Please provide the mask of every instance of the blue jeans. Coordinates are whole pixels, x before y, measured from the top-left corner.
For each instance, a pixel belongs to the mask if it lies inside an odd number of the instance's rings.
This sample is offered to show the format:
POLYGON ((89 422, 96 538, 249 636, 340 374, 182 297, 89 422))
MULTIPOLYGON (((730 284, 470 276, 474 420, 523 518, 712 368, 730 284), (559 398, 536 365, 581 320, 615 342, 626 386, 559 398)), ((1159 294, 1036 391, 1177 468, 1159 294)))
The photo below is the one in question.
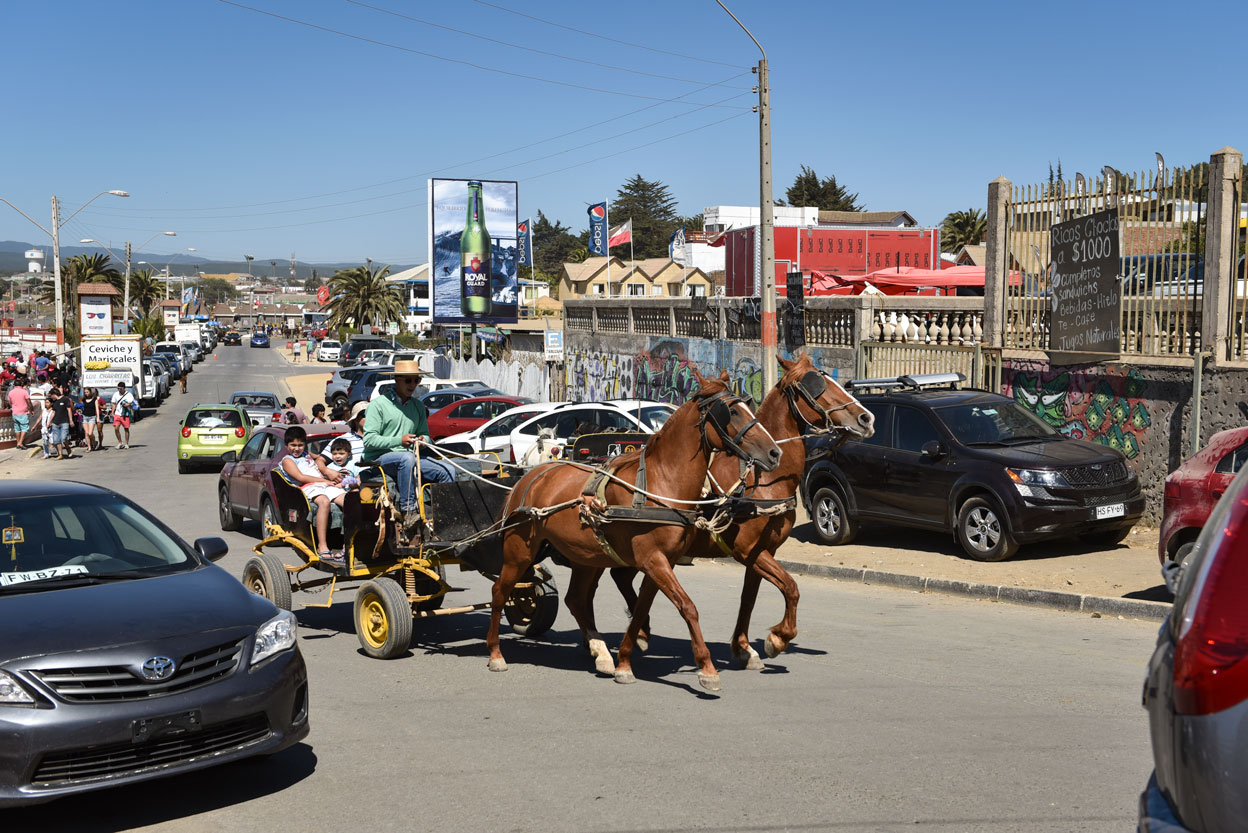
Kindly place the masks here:
POLYGON ((431 482, 449 482, 453 480, 451 473, 441 464, 432 459, 422 458, 410 451, 390 451, 375 458, 379 466, 396 484, 399 491, 399 509, 405 512, 417 508, 417 501, 414 476, 418 465, 420 470, 422 481, 431 482))

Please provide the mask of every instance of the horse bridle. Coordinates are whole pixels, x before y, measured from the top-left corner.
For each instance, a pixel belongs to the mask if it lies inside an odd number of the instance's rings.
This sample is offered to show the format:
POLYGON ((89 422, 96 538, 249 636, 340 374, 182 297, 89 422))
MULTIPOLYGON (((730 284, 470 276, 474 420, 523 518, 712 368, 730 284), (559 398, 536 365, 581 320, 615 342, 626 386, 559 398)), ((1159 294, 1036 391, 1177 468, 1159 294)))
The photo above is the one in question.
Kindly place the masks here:
POLYGON ((733 406, 747 403, 747 398, 725 391, 711 395, 699 395, 696 399, 699 412, 699 425, 702 441, 707 449, 711 449, 706 430, 708 420, 717 431, 726 450, 747 463, 752 463, 752 458, 739 446, 746 434, 760 422, 756 415, 740 429, 735 435, 730 437, 729 430, 733 406))
POLYGON ((849 407, 854 404, 854 400, 827 409, 817 401, 827 389, 828 377, 817 369, 806 372, 795 384, 790 384, 784 389, 790 409, 803 432, 813 435, 825 434, 844 429, 832 424, 832 414, 849 407), (822 418, 822 427, 804 417, 800 411, 797 400, 798 396, 822 418))

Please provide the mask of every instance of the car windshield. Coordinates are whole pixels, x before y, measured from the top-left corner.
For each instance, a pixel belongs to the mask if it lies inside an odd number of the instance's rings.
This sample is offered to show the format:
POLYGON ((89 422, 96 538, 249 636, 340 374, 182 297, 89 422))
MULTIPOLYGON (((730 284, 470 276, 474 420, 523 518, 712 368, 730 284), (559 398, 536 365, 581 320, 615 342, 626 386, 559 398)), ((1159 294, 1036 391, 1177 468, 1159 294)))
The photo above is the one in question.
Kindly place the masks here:
POLYGON ((100 581, 139 578, 186 570, 196 566, 196 560, 167 531, 131 504, 111 494, 41 496, 9 500, 0 512, 0 546, 4 551, 0 563, 0 594, 31 592, 100 581))
POLYGON ((652 430, 657 431, 662 427, 675 410, 669 407, 651 406, 640 408, 641 422, 649 426, 652 430))
POLYGON ((1017 443, 1060 439, 1061 435, 1051 426, 1036 415, 1013 402, 1003 400, 989 403, 967 403, 933 409, 957 440, 968 446, 985 445, 1008 445, 1017 443))
POLYGON ((192 411, 187 417, 185 427, 190 428, 204 428, 208 429, 221 428, 236 428, 244 426, 242 420, 238 412, 233 409, 203 409, 192 411))
POLYGON ((243 408, 276 410, 279 406, 276 397, 263 395, 237 395, 231 398, 231 403, 245 407, 243 408))
POLYGON ((154 352, 166 354, 180 354, 180 348, 173 345, 157 345, 154 352))

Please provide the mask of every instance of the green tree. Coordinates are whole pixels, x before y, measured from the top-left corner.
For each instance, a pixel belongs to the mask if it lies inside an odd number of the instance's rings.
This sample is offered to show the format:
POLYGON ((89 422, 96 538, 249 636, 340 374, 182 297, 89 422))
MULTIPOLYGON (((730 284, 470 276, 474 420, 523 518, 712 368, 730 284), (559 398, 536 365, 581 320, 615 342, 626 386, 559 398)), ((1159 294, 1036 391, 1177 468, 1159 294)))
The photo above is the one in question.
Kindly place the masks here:
POLYGON ((316 274, 316 270, 313 270, 313 276, 305 280, 303 284, 303 290, 308 293, 315 293, 320 287, 322 282, 316 274))
POLYGON ((165 284, 157 278, 155 272, 150 269, 143 269, 132 273, 130 280, 130 295, 131 303, 139 309, 143 317, 149 316, 156 303, 163 299, 165 290, 165 284))
POLYGON ((399 321, 405 309, 400 288, 385 281, 391 267, 371 268, 366 265, 338 271, 327 281, 332 296, 327 306, 330 312, 328 327, 352 326, 359 328, 365 324, 380 326, 392 321, 399 321))
MULTIPOLYGON (((79 339, 78 300, 77 285, 84 283, 108 283, 123 292, 124 275, 111 264, 111 258, 104 253, 74 255, 62 265, 61 278, 66 340, 71 344, 77 344, 79 339)), ((55 280, 45 283, 41 296, 41 303, 50 304, 55 303, 55 280)))
POLYGON ((131 320, 131 332, 136 333, 145 338, 152 338, 158 341, 163 339, 166 333, 166 328, 164 324, 162 315, 149 315, 131 320))
POLYGON ((201 301, 207 309, 218 303, 228 303, 237 299, 239 295, 238 291, 232 283, 221 278, 205 278, 198 281, 199 294, 201 301))
POLYGON ((536 270, 520 266, 518 274, 520 278, 532 278, 544 281, 553 288, 561 276, 563 263, 570 262, 571 253, 581 246, 580 240, 570 232, 570 228, 557 221, 553 223, 539 209, 537 217, 531 229, 536 270))
POLYGON ((955 252, 963 246, 980 244, 987 232, 987 222, 986 215, 978 209, 969 208, 964 211, 955 211, 946 215, 941 224, 941 249, 946 252, 955 252))
POLYGON ((785 191, 785 200, 777 200, 776 205, 788 205, 800 207, 815 207, 821 210, 861 212, 866 209, 858 203, 859 193, 849 193, 847 189, 838 183, 835 176, 820 178, 814 170, 802 164, 793 184, 785 191))
POLYGON ((675 209, 677 201, 670 193, 668 186, 658 181, 648 181, 638 174, 624 183, 609 207, 611 226, 618 226, 631 219, 632 229, 633 253, 638 259, 667 256, 670 235, 680 224, 680 218, 675 209))

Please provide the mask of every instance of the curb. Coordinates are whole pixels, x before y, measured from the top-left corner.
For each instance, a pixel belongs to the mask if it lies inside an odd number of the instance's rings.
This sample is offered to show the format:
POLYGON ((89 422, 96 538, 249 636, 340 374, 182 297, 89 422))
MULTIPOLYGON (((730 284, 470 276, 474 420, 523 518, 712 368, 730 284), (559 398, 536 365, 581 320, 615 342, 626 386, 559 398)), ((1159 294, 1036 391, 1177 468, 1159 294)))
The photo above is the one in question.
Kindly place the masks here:
POLYGON ((792 574, 807 575, 906 589, 921 592, 936 592, 988 601, 1043 607, 1071 612, 1118 616, 1159 621, 1168 616, 1172 608, 1170 603, 1087 595, 1064 592, 924 577, 874 570, 778 559, 778 563, 792 574))

